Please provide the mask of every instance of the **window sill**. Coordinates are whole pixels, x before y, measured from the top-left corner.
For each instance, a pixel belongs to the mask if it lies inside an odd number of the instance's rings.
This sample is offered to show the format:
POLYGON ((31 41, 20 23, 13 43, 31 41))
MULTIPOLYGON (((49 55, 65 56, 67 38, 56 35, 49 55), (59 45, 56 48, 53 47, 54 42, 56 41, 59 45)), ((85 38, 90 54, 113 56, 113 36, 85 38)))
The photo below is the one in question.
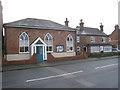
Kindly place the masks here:
POLYGON ((19 52, 19 54, 30 54, 30 52, 19 52))

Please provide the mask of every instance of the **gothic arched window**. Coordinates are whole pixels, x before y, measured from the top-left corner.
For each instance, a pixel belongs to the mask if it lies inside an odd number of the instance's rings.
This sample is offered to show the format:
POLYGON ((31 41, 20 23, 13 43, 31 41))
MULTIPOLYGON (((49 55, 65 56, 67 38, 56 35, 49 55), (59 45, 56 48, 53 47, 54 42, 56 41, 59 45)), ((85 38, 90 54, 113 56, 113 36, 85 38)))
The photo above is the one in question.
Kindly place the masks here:
POLYGON ((73 51, 74 47, 73 41, 73 37, 69 34, 66 39, 66 44, 67 52, 69 52, 73 51))
POLYGON ((44 38, 44 41, 47 45, 47 52, 53 52, 53 38, 51 34, 47 33, 44 38))
POLYGON ((19 52, 21 53, 25 53, 29 52, 29 38, 27 34, 25 33, 27 32, 23 32, 19 37, 19 52))

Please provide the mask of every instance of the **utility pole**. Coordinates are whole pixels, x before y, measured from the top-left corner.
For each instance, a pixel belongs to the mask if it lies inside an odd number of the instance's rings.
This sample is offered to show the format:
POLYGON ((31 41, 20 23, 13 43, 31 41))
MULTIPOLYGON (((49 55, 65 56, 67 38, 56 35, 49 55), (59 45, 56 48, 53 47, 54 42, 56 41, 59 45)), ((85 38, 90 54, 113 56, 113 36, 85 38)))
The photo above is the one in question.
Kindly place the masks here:
POLYGON ((2 9, 1 0, 0 3, 0 72, 2 68, 2 36, 3 34, 2 35, 3 29, 3 20, 2 13, 2 9))

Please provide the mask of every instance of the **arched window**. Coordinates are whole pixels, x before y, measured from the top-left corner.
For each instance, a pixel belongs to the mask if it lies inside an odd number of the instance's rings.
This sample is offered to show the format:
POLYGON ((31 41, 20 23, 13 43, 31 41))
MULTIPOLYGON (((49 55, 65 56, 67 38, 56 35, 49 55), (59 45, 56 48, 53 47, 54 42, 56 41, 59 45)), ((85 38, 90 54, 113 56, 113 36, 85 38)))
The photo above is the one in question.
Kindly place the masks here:
POLYGON ((51 34, 47 33, 44 38, 44 41, 47 45, 47 52, 53 52, 53 38, 51 34))
POLYGON ((25 33, 27 32, 23 32, 19 37, 19 43, 20 53, 25 53, 29 52, 29 38, 27 34, 25 33))
POLYGON ((73 37, 69 34, 66 39, 66 45, 67 43, 66 49, 67 47, 67 52, 69 52, 73 51, 74 47, 73 41, 73 37))

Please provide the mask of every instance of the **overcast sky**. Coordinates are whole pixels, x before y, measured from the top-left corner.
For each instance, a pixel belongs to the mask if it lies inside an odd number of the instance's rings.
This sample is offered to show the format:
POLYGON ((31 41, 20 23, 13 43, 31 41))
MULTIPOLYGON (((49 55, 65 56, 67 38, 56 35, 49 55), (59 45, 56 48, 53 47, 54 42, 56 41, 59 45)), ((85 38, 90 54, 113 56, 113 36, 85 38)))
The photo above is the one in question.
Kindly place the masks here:
POLYGON ((84 26, 87 27, 99 28, 101 22, 104 26, 104 32, 108 34, 110 34, 114 29, 114 27, 117 23, 118 25, 118 1, 120 1, 120 0, 0 0, 2 1, 3 11, 3 22, 6 23, 22 19, 27 18, 34 18, 51 20, 53 21, 64 25, 65 18, 68 18, 70 27, 74 28, 79 25, 80 21, 80 19, 83 19, 84 23, 84 26))

